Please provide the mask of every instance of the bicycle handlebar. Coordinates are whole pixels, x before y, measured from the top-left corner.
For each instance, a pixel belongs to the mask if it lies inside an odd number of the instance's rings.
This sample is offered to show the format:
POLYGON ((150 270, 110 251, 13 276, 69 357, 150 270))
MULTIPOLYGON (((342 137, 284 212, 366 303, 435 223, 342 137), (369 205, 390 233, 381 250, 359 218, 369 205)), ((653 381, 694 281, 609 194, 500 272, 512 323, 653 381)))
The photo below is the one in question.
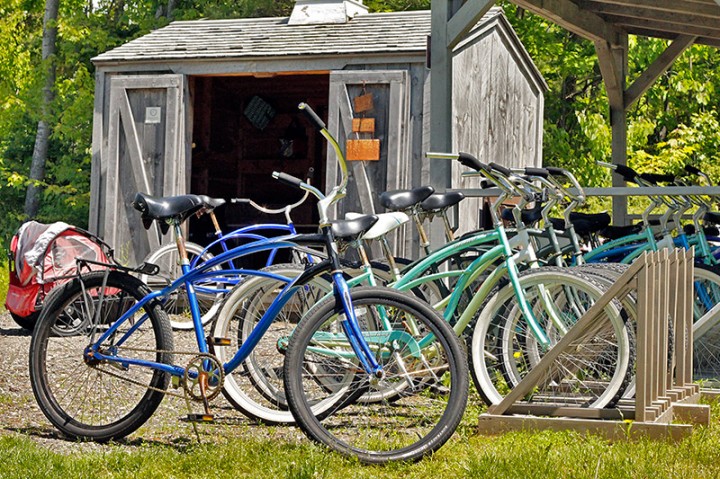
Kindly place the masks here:
POLYGON ((318 130, 322 130, 326 128, 326 125, 308 104, 302 101, 298 106, 299 109, 304 112, 307 117, 315 126, 318 130))

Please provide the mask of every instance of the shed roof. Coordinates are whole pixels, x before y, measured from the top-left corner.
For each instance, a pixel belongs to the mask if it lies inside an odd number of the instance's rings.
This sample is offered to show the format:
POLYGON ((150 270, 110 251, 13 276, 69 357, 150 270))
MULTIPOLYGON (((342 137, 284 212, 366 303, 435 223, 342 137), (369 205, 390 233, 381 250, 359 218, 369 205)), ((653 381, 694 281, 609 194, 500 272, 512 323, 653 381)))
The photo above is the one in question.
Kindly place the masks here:
MULTIPOLYGON (((288 25, 288 17, 218 20, 178 21, 92 58, 94 63, 200 60, 241 60, 245 58, 288 58, 304 56, 411 53, 424 55, 427 49, 427 38, 431 30, 431 11, 420 11, 361 14, 342 24, 302 25, 288 25)), ((503 16, 502 8, 493 7, 479 21, 480 26, 503 16)))
MULTIPOLYGON (((384 13, 359 15, 343 24, 301 25, 288 25, 288 17, 220 20, 177 21, 93 58, 93 62, 200 59, 239 59, 247 57, 284 57, 309 55, 425 52, 431 24, 431 11, 384 13)), ((497 11, 493 8, 485 17, 497 16, 497 11)))

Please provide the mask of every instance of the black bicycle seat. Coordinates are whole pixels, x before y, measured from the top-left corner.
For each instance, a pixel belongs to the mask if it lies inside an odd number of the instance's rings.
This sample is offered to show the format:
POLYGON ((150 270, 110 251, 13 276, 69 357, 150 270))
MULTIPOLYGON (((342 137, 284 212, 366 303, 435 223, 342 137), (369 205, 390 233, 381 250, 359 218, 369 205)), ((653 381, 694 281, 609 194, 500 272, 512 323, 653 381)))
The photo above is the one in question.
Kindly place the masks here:
MULTIPOLYGON (((187 195, 160 197, 156 197, 139 192, 136 195, 132 205, 136 210, 140 211, 145 229, 149 228, 153 220, 166 220, 171 219, 181 222, 197 211, 210 206, 198 195, 187 195)), ((163 223, 165 226, 164 231, 167 231, 167 224, 163 223)))
POLYGON ((335 238, 347 241, 354 241, 358 237, 367 231, 378 221, 378 217, 375 215, 366 215, 350 220, 336 220, 331 222, 331 229, 335 238))
MULTIPOLYGON (((542 216, 542 204, 538 203, 534 207, 527 209, 521 210, 521 220, 525 225, 534 223, 539 220, 542 216)), ((513 208, 507 208, 501 211, 501 219, 508 221, 514 221, 513 208)))
MULTIPOLYGON (((575 232, 581 236, 600 232, 600 231, 609 226, 611 219, 609 214, 605 212, 599 213, 589 213, 571 212, 569 218, 574 228, 575 232)), ((556 218, 549 218, 554 228, 562 230, 565 229, 565 224, 564 219, 556 218)))
POLYGON ((390 211, 403 211, 421 202, 434 193, 434 188, 430 186, 424 186, 408 190, 396 190, 384 192, 380 196, 380 204, 390 211))
POLYGON ((430 211, 435 211, 444 209, 456 205, 464 199, 463 193, 459 192, 447 192, 443 193, 434 193, 419 204, 423 210, 430 211))
POLYGON ((717 225, 720 225, 720 213, 716 212, 707 212, 704 217, 704 221, 717 225))
POLYGON ((609 239, 617 239, 640 232, 642 229, 642 225, 637 224, 635 225, 619 226, 611 225, 607 226, 598 232, 602 236, 609 239))
POLYGON ((199 195, 199 196, 206 206, 206 209, 211 210, 209 209, 214 209, 225 204, 226 200, 222 198, 214 198, 204 195, 199 195))

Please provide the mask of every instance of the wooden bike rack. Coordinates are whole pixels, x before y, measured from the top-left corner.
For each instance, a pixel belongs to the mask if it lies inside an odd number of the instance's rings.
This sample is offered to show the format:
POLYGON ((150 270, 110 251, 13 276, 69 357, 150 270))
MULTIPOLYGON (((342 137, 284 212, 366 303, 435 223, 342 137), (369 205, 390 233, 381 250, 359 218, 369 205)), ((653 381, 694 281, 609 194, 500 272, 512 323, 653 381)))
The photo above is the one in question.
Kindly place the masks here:
POLYGON ((490 434, 514 430, 533 429, 573 430, 598 434, 611 439, 622 439, 640 436, 667 437, 678 440, 690 434, 694 425, 708 425, 710 419, 709 406, 699 405, 700 389, 692 380, 693 328, 693 252, 681 250, 665 251, 646 253, 637 259, 568 332, 508 394, 499 404, 490 407, 479 419, 479 432, 490 434), (601 312, 614 299, 633 301, 637 309, 637 324, 627 326, 636 328, 636 372, 634 381, 616 407, 610 409, 585 408, 534 404, 526 399, 565 349, 596 331, 599 323, 608 319, 601 312), (671 332, 674 337, 674 346, 670 352, 668 337, 671 332))

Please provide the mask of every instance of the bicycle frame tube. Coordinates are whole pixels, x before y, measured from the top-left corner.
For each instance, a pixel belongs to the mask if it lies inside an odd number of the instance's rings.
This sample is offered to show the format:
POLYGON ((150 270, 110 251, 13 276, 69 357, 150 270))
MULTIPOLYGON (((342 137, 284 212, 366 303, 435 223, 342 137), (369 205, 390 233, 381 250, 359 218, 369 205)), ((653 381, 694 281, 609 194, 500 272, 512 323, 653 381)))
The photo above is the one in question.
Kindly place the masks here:
POLYGON ((590 263, 603 261, 606 258, 620 255, 624 257, 630 252, 641 246, 643 242, 655 243, 654 237, 650 229, 646 228, 641 232, 630 235, 607 242, 587 253, 583 257, 586 262, 590 263))

